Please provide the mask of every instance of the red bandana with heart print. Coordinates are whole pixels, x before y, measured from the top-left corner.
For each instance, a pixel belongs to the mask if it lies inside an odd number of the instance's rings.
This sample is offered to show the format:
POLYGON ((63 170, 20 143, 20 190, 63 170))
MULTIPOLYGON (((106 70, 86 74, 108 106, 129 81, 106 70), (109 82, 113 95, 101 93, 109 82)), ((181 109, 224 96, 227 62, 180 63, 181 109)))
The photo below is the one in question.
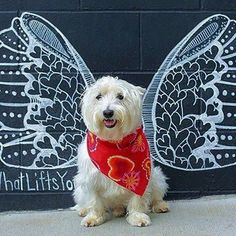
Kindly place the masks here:
POLYGON ((151 168, 151 163, 149 147, 148 142, 142 128, 138 128, 135 132, 125 137, 119 142, 111 142, 99 139, 97 136, 90 132, 88 132, 87 137, 87 147, 89 155, 92 161, 97 168, 105 175, 118 184, 135 193, 141 196, 143 195, 148 184, 150 178, 151 168))

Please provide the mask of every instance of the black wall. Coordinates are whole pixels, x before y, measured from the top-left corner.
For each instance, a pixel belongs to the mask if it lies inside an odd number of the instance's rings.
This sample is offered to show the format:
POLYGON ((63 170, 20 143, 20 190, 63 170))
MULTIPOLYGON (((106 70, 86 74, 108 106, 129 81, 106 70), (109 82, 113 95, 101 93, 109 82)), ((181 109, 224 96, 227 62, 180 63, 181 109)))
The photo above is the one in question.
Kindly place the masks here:
MULTIPOLYGON (((121 78, 140 86, 147 87, 163 61, 172 48, 190 31, 200 22, 207 17, 216 13, 222 13, 236 20, 236 2, 232 0, 223 1, 211 0, 147 0, 125 1, 111 0, 107 1, 103 0, 98 1, 92 0, 45 1, 15 0, 0 0, 0 30, 8 28, 13 17, 19 16, 25 11, 35 13, 45 18, 61 31, 78 52, 96 78, 105 74, 117 75, 121 78)), ((235 166, 207 171, 196 171, 192 172, 177 170, 166 166, 162 166, 169 179, 170 190, 167 198, 172 199, 201 196, 201 195, 236 192, 235 166)), ((68 207, 73 205, 71 193, 68 189, 53 191, 48 190, 32 191, 6 191, 2 186, 0 193, 0 210, 37 209, 68 207)), ((17 169, 9 169, 1 163, 0 171, 9 173, 9 179, 16 175, 17 169)), ((70 181, 75 173, 75 168, 68 169, 70 181)))

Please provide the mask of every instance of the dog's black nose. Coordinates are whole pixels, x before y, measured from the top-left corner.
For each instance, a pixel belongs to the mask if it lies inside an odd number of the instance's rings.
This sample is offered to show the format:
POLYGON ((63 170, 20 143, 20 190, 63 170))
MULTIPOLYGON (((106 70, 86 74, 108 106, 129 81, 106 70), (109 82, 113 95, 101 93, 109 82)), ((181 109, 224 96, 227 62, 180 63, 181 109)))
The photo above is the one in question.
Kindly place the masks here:
POLYGON ((104 117, 108 119, 112 117, 114 115, 114 111, 109 109, 107 109, 103 111, 103 113, 104 117))

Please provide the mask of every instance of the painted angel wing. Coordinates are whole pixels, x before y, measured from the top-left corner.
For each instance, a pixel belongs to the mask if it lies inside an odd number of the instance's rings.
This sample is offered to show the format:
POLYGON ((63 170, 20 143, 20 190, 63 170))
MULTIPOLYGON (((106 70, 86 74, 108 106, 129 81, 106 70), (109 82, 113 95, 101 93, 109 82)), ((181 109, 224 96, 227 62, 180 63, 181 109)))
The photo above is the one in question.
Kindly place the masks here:
POLYGON ((215 15, 203 21, 186 36, 169 54, 154 77, 147 91, 144 101, 144 108, 143 112, 145 129, 148 135, 154 158, 161 163, 168 166, 184 170, 202 170, 227 167, 227 166, 236 165, 236 106, 236 22, 223 15, 215 15))
POLYGON ((88 85, 94 82, 93 76, 80 56, 61 32, 48 21, 37 15, 30 13, 24 13, 19 17, 12 19, 11 27, 0 32, 0 87, 1 91, 0 98, 0 109, 2 112, 0 115, 0 160, 7 166, 31 169, 48 168, 63 168, 75 165, 76 161, 76 154, 77 147, 83 138, 85 129, 78 106, 83 92, 88 85))

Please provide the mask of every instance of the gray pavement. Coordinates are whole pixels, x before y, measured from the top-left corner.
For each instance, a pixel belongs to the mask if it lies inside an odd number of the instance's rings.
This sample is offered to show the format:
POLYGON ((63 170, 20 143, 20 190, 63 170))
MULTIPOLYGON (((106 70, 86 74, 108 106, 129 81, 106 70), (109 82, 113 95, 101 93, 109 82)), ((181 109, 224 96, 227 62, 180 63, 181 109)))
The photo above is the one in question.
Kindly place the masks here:
POLYGON ((125 236, 150 236, 154 235, 161 236, 222 236, 236 236, 236 195, 229 195, 227 196, 215 196, 202 198, 193 200, 187 200, 173 201, 169 202, 171 210, 169 213, 161 214, 151 214, 152 225, 144 228, 132 227, 125 220, 125 218, 119 218, 113 219, 100 226, 91 228, 87 228, 80 226, 81 219, 76 212, 69 209, 65 210, 45 211, 11 212, 0 213, 0 235, 3 236, 55 236, 96 236, 116 236, 120 235, 125 236))

